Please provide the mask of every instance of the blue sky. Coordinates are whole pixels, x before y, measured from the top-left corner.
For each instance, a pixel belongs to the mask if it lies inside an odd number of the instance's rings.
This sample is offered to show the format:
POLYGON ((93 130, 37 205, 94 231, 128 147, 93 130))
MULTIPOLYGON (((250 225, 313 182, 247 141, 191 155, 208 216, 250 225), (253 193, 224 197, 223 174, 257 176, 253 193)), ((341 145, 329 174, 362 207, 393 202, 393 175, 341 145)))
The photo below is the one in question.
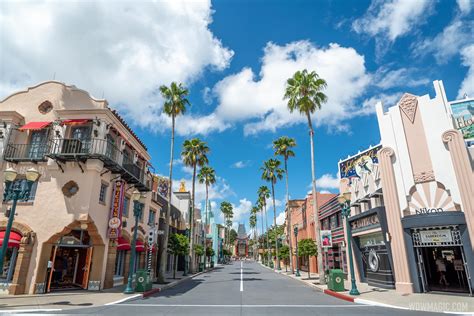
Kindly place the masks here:
MULTIPOLYGON (((186 116, 177 119, 176 158, 185 138, 200 137, 211 147, 210 162, 220 178, 210 194, 215 204, 227 199, 235 205, 236 221, 247 223, 250 205, 256 200, 256 190, 262 183, 259 169, 264 160, 273 156, 271 141, 284 134, 297 140, 296 157, 289 161, 290 193, 291 198, 304 198, 311 182, 308 131, 303 116, 289 114, 282 99, 285 79, 299 69, 315 70, 328 81, 328 103, 315 115, 316 133, 316 166, 320 190, 337 192, 337 160, 379 142, 378 125, 373 111, 376 101, 383 101, 387 106, 395 104, 403 92, 433 95, 432 80, 443 80, 449 100, 453 100, 467 93, 474 96, 474 67, 473 4, 471 0, 445 1, 414 0, 370 1, 282 1, 267 1, 117 2, 71 2, 58 6, 56 1, 15 2, 3 1, 0 5, 0 41, 2 45, 0 56, 0 98, 34 83, 54 78, 87 90, 96 97, 104 97, 125 116, 148 146, 155 169, 161 174, 168 174, 170 121, 161 114, 162 100, 156 88, 174 81, 183 82, 190 90, 191 107, 186 116)), ((276 186, 277 214, 283 210, 285 189, 283 181, 276 186)), ((190 180, 190 171, 177 160, 175 166, 176 180, 190 180)), ((204 190, 200 186, 198 199, 202 199, 204 190)))

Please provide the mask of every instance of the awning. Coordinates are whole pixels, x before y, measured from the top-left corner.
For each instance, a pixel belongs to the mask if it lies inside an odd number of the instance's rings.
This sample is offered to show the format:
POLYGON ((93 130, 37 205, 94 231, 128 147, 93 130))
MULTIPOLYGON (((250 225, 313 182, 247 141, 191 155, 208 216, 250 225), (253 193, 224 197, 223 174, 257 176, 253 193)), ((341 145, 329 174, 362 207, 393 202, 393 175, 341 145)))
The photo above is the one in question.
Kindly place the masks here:
POLYGON ((138 240, 136 242, 136 246, 135 248, 137 252, 143 252, 145 251, 145 247, 143 243, 144 242, 142 242, 138 240))
POLYGON ((85 124, 91 120, 89 119, 66 119, 68 120, 64 120, 60 123, 63 125, 81 125, 85 124))
POLYGON ((19 130, 40 130, 50 125, 52 123, 50 122, 30 122, 26 124, 19 128, 19 130))
MULTIPOLYGON (((152 252, 155 253, 157 252, 157 248, 156 244, 153 244, 152 248, 152 252)), ((149 251, 149 247, 147 244, 146 251, 149 251)))
POLYGON ((117 250, 119 250, 126 251, 131 249, 131 247, 129 243, 125 238, 121 237, 119 237, 117 241, 117 250))
MULTIPOLYGON (((8 243, 8 247, 11 248, 19 248, 20 242, 22 237, 23 236, 15 232, 11 231, 10 234, 8 243)), ((4 237, 5 233, 5 231, 1 231, 0 234, 0 246, 4 245, 3 244, 4 237)))

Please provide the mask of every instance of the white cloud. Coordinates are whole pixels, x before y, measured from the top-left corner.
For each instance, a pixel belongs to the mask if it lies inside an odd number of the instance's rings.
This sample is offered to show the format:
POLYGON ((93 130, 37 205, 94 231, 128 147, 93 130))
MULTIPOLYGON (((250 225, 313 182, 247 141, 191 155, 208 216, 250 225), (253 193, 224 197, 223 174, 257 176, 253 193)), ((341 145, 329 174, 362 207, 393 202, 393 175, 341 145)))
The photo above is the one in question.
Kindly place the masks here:
POLYGON ((378 102, 382 102, 384 106, 386 105, 390 106, 394 105, 398 102, 402 95, 402 94, 403 93, 400 92, 391 94, 381 93, 364 100, 362 103, 362 108, 358 111, 358 115, 370 115, 374 113, 375 113, 375 106, 378 102))
POLYGON ((449 61, 450 58, 458 54, 462 47, 469 43, 473 43, 473 37, 472 33, 474 28, 474 21, 464 21, 457 18, 455 20, 443 29, 443 31, 432 38, 425 39, 420 43, 416 43, 411 46, 416 57, 420 56, 424 56, 428 54, 433 54, 436 60, 439 64, 443 64, 449 61))
MULTIPOLYGON (((158 130, 169 125, 168 119, 161 114, 162 102, 156 88, 172 81, 184 82, 189 85, 200 77, 206 69, 219 71, 227 68, 233 55, 209 29, 212 19, 211 1, 177 1, 166 1, 142 2, 138 5, 132 1, 115 1, 112 6, 109 1, 70 1, 59 4, 54 1, 37 1, 33 2, 11 1, 3 2, 0 14, 0 41, 2 45, 2 57, 0 61, 0 96, 6 96, 15 90, 54 78, 87 90, 97 97, 105 96, 113 107, 117 108, 135 123, 158 130)), ((184 116, 178 126, 178 133, 183 134, 194 132, 200 133, 225 128, 221 125, 214 126, 213 117, 189 117, 184 116), (191 120, 195 124, 187 127, 191 120)))
POLYGON ((354 21, 352 25, 353 29, 358 33, 365 33, 371 36, 379 36, 379 38, 388 38, 392 43, 398 37, 402 36, 411 31, 414 26, 424 22, 424 17, 426 18, 430 12, 430 8, 434 3, 434 1, 426 0, 395 0, 387 1, 373 0, 364 16, 354 21))
POLYGON ((237 224, 243 221, 246 216, 249 215, 252 207, 252 202, 245 198, 239 200, 239 205, 232 204, 233 208, 233 222, 237 224))
POLYGON ((238 161, 231 165, 232 168, 236 168, 239 169, 247 167, 250 165, 250 161, 248 160, 244 160, 246 161, 240 160, 242 161, 238 161))
POLYGON ((327 190, 320 190, 320 193, 324 194, 328 194, 333 193, 327 190))
POLYGON ((331 174, 324 174, 324 175, 317 179, 316 181, 316 185, 318 189, 322 189, 320 188, 327 189, 339 189, 339 179, 331 174))
POLYGON ((466 92, 470 97, 474 97, 474 44, 466 47, 461 51, 462 60, 462 64, 467 67, 468 67, 468 71, 464 79, 458 92, 457 98, 459 99, 463 97, 466 92))
POLYGON ((276 220, 277 225, 282 225, 285 221, 285 212, 280 212, 277 217, 276 220))
MULTIPOLYGON (((220 177, 216 177, 216 183, 209 187, 209 200, 221 200, 235 194, 225 179, 220 177)), ((196 193, 196 206, 203 207, 205 202, 206 189, 205 185, 200 183, 196 179, 195 195, 196 193)), ((187 179, 182 179, 185 183, 186 190, 191 192, 192 188, 192 177, 187 179)), ((173 180, 173 190, 177 191, 179 188, 181 180, 173 180)), ((218 206, 216 209, 211 203, 213 210, 217 210, 218 206)))
POLYGON ((386 89, 403 86, 404 87, 412 87, 429 84, 431 82, 426 78, 420 78, 416 76, 414 69, 401 68, 394 70, 390 70, 385 67, 380 67, 373 76, 373 82, 375 86, 382 89, 386 89))
POLYGON ((244 68, 238 73, 228 76, 216 84, 213 91, 219 102, 216 112, 217 121, 230 123, 244 122, 244 134, 250 135, 265 131, 275 131, 282 127, 306 122, 305 118, 298 113, 290 114, 283 98, 286 80, 298 70, 305 69, 317 71, 319 75, 327 81, 328 87, 325 92, 328 96, 329 102, 323 106, 322 110, 317 112, 314 118, 317 125, 325 125, 335 129, 346 128, 340 121, 351 116, 354 100, 362 94, 369 83, 370 77, 366 72, 364 57, 353 48, 341 46, 333 43, 327 47, 319 48, 307 41, 297 41, 282 46, 269 42, 264 49, 264 54, 260 71, 257 76, 250 68, 244 68))
POLYGON ((469 14, 472 8, 472 0, 457 0, 457 3, 462 14, 469 14))

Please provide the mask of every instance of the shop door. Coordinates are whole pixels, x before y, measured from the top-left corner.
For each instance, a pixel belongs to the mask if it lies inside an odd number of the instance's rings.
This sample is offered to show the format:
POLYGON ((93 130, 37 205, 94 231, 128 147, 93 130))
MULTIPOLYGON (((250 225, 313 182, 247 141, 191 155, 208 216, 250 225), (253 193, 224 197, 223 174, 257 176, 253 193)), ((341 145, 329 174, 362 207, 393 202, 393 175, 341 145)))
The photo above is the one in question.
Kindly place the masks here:
POLYGON ((82 288, 87 290, 89 278, 90 274, 90 270, 92 258, 92 254, 93 248, 91 247, 89 248, 87 248, 86 258, 85 263, 83 268, 84 274, 82 280, 82 288))

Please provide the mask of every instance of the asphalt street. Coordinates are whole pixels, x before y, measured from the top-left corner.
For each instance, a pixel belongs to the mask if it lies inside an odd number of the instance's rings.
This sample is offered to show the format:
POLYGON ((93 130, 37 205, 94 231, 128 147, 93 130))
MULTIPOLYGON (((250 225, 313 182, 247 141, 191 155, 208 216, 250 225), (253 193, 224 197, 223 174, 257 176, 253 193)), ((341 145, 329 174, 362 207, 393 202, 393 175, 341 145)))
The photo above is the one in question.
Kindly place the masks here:
POLYGON ((392 315, 396 316, 411 315, 436 315, 429 313, 362 305, 349 302, 332 297, 289 277, 278 274, 253 262, 237 262, 216 268, 211 272, 200 275, 146 299, 136 299, 122 303, 102 307, 68 310, 67 314, 126 315, 268 315, 345 315, 392 315))

